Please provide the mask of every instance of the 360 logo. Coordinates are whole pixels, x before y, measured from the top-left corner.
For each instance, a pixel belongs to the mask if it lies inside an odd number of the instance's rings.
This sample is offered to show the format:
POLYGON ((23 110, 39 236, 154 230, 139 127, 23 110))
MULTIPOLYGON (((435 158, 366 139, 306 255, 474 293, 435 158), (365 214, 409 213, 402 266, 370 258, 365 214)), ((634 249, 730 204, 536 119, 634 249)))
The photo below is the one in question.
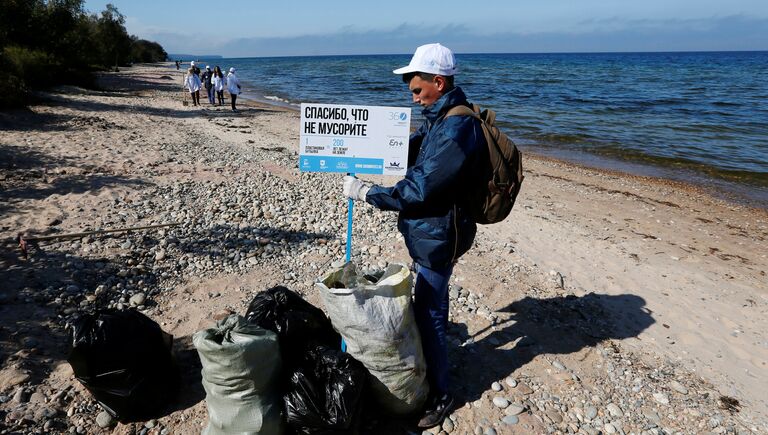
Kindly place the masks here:
POLYGON ((388 112, 389 114, 388 120, 399 121, 404 121, 408 118, 407 112, 388 112))

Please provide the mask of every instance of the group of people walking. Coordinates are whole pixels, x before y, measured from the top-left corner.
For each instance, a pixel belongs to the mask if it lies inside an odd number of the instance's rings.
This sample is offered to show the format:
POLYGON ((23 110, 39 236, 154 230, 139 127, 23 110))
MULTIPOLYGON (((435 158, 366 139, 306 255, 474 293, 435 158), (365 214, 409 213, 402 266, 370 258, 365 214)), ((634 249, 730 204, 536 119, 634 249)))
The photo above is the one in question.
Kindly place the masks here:
POLYGON ((210 65, 206 65, 205 70, 201 74, 201 70, 196 65, 195 61, 191 61, 190 66, 184 78, 184 87, 190 93, 194 107, 200 105, 200 90, 205 87, 210 105, 224 105, 224 92, 225 88, 230 94, 231 106, 232 110, 236 112, 236 101, 237 97, 241 92, 241 85, 238 78, 235 73, 235 68, 230 68, 228 75, 224 76, 219 66, 215 66, 212 71, 210 65))

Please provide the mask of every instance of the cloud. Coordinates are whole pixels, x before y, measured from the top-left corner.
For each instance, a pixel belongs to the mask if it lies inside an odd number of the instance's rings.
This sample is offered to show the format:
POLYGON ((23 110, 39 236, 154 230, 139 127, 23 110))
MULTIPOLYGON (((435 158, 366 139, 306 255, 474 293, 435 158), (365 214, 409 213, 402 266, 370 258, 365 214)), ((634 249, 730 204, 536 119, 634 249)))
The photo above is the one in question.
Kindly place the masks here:
POLYGON ((316 55, 389 54, 411 53, 417 45, 438 41, 460 53, 526 52, 670 51, 768 50, 768 18, 752 18, 739 15, 707 19, 631 20, 616 18, 588 20, 580 23, 573 30, 532 33, 504 32, 486 33, 458 24, 435 26, 407 23, 388 30, 377 29, 365 30, 350 26, 341 27, 336 33, 273 37, 239 38, 224 41, 206 36, 168 33, 155 33, 146 38, 158 41, 168 52, 215 53, 229 57, 316 55))

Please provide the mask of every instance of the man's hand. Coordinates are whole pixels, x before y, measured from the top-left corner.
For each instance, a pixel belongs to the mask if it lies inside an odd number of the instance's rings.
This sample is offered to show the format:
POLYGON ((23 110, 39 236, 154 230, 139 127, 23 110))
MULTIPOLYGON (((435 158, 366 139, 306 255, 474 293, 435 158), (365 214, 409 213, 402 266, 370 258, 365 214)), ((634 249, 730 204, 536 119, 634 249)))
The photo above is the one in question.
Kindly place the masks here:
POLYGON ((361 201, 365 201, 366 195, 371 186, 355 177, 348 175, 344 177, 343 186, 343 194, 347 197, 351 199, 361 201))

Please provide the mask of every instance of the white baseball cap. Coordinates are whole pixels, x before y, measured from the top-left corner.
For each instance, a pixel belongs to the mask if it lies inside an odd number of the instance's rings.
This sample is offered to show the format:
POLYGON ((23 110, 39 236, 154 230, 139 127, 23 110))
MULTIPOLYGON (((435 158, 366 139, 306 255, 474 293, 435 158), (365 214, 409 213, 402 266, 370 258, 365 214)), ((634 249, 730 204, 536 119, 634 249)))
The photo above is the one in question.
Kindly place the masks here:
POLYGON ((190 64, 191 66, 195 66, 195 61, 191 61, 190 64))
POLYGON ((208 65, 207 64, 205 68, 207 69, 210 69, 210 66, 208 65))
POLYGON ((232 66, 229 70, 229 72, 233 73, 235 72, 235 68, 233 67, 232 66))
POLYGON ((420 72, 445 76, 453 76, 458 72, 455 57, 451 50, 438 43, 433 43, 419 46, 416 50, 410 62, 407 66, 393 70, 393 73, 400 75, 415 72, 420 72))

